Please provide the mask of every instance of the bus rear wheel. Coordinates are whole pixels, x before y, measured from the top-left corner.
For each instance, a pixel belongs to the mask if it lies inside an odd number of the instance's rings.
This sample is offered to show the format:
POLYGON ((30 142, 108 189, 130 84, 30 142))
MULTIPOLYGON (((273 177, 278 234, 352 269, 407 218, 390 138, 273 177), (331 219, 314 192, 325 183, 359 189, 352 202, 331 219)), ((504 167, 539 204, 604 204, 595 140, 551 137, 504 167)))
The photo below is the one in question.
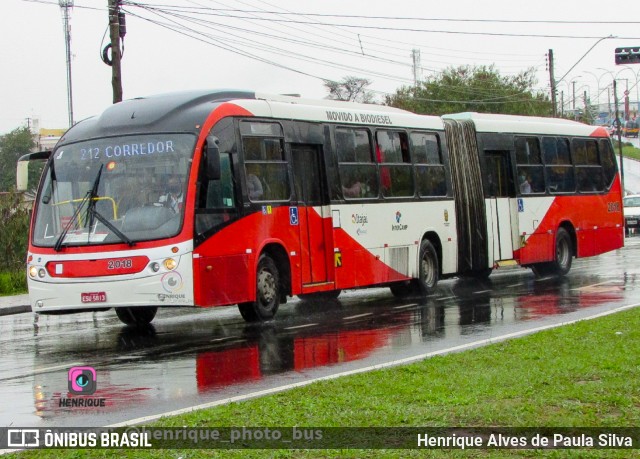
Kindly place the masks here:
POLYGON ((556 235, 554 257, 553 261, 546 263, 540 263, 533 265, 532 269, 536 275, 540 277, 550 275, 565 276, 570 270, 572 265, 572 261, 574 250, 570 235, 565 229, 561 227, 557 231, 556 235))
POLYGON ((272 258, 265 254, 260 257, 258 264, 256 278, 256 300, 252 302, 241 303, 237 305, 243 318, 248 322, 264 321, 273 318, 278 310, 281 294, 280 275, 276 265, 272 258))
POLYGON ((141 307, 116 307, 115 310, 118 317, 124 324, 139 327, 148 325, 155 317, 158 308, 154 306, 145 306, 141 307))
POLYGON ((439 279, 439 262, 437 252, 433 245, 429 240, 426 239, 422 241, 420 249, 420 271, 419 269, 420 277, 418 280, 418 287, 421 294, 425 295, 435 288, 439 279))

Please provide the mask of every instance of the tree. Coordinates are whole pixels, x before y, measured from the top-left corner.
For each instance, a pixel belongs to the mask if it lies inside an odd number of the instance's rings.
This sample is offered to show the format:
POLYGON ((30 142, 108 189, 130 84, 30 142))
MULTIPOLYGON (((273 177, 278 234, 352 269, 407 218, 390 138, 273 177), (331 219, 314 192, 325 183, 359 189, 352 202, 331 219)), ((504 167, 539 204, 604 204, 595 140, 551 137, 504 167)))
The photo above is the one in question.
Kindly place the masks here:
POLYGON ((421 114, 439 115, 469 111, 485 113, 493 113, 546 116, 552 116, 552 105, 548 97, 534 88, 536 81, 533 68, 526 70, 514 76, 503 76, 492 66, 471 66, 450 67, 439 75, 423 81, 416 87, 402 87, 393 95, 387 97, 386 104, 421 114))
POLYGON ((15 188, 16 182, 16 166, 18 158, 23 155, 30 152, 35 145, 32 134, 28 127, 20 127, 0 137, 0 191, 9 191, 15 188))
POLYGON ((366 89, 372 83, 370 80, 353 76, 348 76, 339 81, 325 80, 324 84, 329 92, 328 99, 344 101, 348 101, 364 103, 375 103, 374 94, 366 89))

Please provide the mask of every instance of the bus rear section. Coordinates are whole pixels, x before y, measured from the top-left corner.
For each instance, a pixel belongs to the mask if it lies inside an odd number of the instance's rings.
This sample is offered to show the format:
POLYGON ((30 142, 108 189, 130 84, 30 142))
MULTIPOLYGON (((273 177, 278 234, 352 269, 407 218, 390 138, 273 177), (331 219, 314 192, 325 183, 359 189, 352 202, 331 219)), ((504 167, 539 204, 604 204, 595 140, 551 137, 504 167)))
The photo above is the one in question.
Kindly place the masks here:
MULTIPOLYGON (((466 219, 459 228, 459 241, 474 240, 474 234, 464 234, 464 227, 474 228, 476 241, 486 238, 487 244, 477 244, 493 267, 520 265, 532 268, 537 275, 563 275, 569 272, 573 258, 593 256, 622 247, 624 242, 621 206, 621 186, 611 141, 603 128, 561 119, 466 113, 444 117, 449 130, 466 128, 466 146, 476 150, 472 157, 478 157, 482 192, 473 194, 473 206, 466 204, 469 194, 455 195, 461 219, 466 219), (473 208, 473 212, 463 212, 473 208)), ((452 161, 452 176, 465 180, 470 176, 464 169, 456 170, 452 161)), ((461 155, 452 151, 452 157, 461 155)), ((468 161, 463 164, 468 168, 468 161)))

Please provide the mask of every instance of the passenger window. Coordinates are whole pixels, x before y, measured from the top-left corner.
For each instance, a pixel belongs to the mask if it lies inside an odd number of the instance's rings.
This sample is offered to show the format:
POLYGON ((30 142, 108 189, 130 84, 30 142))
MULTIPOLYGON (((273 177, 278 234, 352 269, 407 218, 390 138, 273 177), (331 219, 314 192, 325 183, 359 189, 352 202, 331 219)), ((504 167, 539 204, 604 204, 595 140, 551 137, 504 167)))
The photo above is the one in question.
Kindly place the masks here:
POLYGON ((284 141, 281 127, 278 123, 256 122, 241 121, 242 144, 245 163, 245 183, 248 197, 250 201, 286 201, 290 199, 291 191, 287 163, 285 156, 284 141))
POLYGON ((539 141, 537 137, 517 137, 515 141, 517 169, 517 182, 520 195, 526 195, 545 192, 544 168, 540 151, 539 141))
POLYGON ((516 159, 517 164, 541 164, 541 158, 538 137, 517 137, 515 141, 516 159))
POLYGON ((601 139, 599 142, 600 151, 605 183, 606 188, 609 188, 612 184, 617 172, 617 164, 614 153, 612 145, 610 139, 601 139))
POLYGON ((383 196, 391 198, 396 197, 409 197, 414 195, 414 186, 408 139, 406 132, 386 130, 380 130, 376 132, 376 158, 380 164, 380 182, 383 196))
POLYGON ((545 162, 545 169, 548 191, 553 194, 575 192, 576 188, 574 170, 571 159, 568 139, 564 138, 548 137, 543 137, 543 154, 545 162))
POLYGON ((342 194, 345 199, 358 199, 375 198, 379 195, 376 165, 373 161, 371 143, 368 130, 360 128, 336 128, 335 133, 337 155, 342 194))
POLYGON ((573 139, 572 144, 572 154, 576 166, 575 170, 577 187, 578 191, 583 192, 596 192, 604 190, 604 178, 603 169, 599 162, 597 141, 592 139, 573 139))
POLYGON ((416 178, 416 184, 419 197, 446 196, 447 192, 444 166, 442 160, 440 145, 438 136, 430 133, 417 133, 415 132, 410 134, 411 146, 411 151, 415 162, 416 178))

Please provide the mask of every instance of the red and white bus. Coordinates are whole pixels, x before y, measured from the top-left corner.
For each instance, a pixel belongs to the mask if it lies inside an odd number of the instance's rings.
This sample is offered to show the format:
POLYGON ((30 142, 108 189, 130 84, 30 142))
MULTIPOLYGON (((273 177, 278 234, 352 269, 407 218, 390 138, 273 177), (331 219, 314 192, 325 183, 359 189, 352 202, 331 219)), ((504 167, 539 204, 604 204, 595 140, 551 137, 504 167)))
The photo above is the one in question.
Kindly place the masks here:
POLYGON ((342 289, 387 285, 395 295, 425 294, 442 278, 459 275, 488 276, 495 267, 514 264, 530 267, 539 275, 568 273, 573 257, 592 256, 621 247, 624 241, 620 182, 611 143, 605 129, 565 120, 465 113, 441 117, 417 115, 389 107, 231 91, 178 93, 130 100, 109 107, 102 115, 78 123, 65 134, 51 153, 26 155, 18 164, 20 184, 27 161, 48 156, 34 206, 27 267, 31 306, 37 313, 60 313, 115 308, 119 319, 128 324, 146 324, 153 319, 158 307, 237 305, 247 321, 270 320, 287 297, 336 297, 342 289))

